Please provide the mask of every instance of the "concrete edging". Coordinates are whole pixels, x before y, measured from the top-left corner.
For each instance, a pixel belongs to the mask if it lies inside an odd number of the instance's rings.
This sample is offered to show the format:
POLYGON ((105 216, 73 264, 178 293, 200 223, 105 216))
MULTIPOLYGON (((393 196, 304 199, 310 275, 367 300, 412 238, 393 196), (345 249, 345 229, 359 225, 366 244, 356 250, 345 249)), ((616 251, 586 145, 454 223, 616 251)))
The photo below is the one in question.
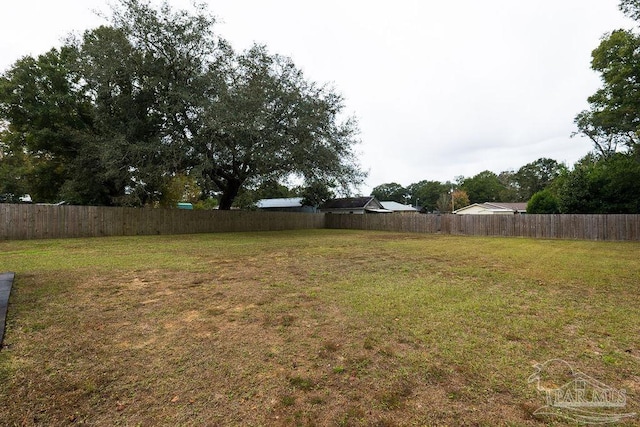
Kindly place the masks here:
POLYGON ((2 345, 4 336, 9 297, 14 279, 15 277, 15 273, 10 272, 6 273, 0 273, 0 350, 2 349, 2 345))

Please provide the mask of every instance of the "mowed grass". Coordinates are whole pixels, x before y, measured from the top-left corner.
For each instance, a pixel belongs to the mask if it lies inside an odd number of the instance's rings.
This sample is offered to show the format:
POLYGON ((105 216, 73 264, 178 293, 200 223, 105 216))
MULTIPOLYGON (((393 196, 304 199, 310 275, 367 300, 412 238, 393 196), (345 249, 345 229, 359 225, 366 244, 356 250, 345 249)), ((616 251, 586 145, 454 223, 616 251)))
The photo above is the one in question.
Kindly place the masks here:
POLYGON ((558 358, 607 385, 627 391, 627 405, 620 412, 640 412, 640 244, 601 242, 482 238, 352 231, 315 230, 307 231, 0 242, 0 271, 16 271, 0 365, 0 425, 247 425, 394 426, 417 425, 564 425, 564 420, 534 417, 533 413, 545 399, 527 379, 536 363, 558 358))

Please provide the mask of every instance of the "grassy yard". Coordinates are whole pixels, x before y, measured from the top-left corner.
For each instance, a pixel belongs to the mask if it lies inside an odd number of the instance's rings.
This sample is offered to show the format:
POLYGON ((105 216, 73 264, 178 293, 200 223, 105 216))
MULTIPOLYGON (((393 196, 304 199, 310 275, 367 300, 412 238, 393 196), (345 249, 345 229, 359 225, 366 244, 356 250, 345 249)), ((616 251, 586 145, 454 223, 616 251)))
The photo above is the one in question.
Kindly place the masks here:
MULTIPOLYGON (((460 237, 352 231, 313 230, 307 231, 0 242, 0 271, 16 271, 4 344, 0 354, 0 425, 243 425, 395 426, 416 425, 565 425, 562 419, 534 417, 533 412, 544 404, 544 397, 528 380, 536 364, 558 357, 587 375, 628 394, 626 405, 617 412, 640 412, 640 243, 597 242, 460 237)), ((640 414, 627 424, 640 422, 640 414)))

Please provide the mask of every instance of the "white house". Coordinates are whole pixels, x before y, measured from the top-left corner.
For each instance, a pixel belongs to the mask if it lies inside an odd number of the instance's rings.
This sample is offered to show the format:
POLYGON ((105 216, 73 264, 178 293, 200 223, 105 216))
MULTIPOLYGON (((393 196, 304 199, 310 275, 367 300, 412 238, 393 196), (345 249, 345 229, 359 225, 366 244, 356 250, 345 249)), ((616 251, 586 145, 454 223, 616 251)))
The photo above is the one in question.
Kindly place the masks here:
POLYGON ((418 210, 413 207, 409 205, 402 204, 394 201, 380 201, 381 205, 386 209, 394 212, 395 213, 418 213, 418 210))
POLYGON ((486 202, 484 203, 475 203, 464 207, 454 211, 454 214, 466 215, 470 214, 479 215, 514 214, 521 214, 526 212, 527 203, 506 203, 486 202))

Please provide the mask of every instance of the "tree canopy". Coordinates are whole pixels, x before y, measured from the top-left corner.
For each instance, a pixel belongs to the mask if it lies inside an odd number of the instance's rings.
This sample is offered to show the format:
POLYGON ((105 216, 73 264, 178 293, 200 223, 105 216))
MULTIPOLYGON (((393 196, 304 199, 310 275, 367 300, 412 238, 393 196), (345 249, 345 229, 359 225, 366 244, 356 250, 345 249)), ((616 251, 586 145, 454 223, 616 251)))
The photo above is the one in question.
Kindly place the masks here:
POLYGON ((527 213, 532 214, 554 214, 559 213, 558 201, 554 194, 548 189, 544 189, 534 194, 529 201, 527 205, 527 213))
POLYGON ((308 184, 322 182, 346 192, 364 178, 354 152, 359 128, 354 118, 344 116, 344 100, 332 87, 307 80, 291 59, 270 53, 265 46, 256 45, 240 54, 214 32, 215 21, 203 6, 196 6, 194 11, 174 10, 165 2, 158 10, 142 0, 120 0, 112 10, 111 24, 87 31, 81 38, 70 38, 63 47, 34 58, 25 56, 0 77, 0 119, 7 123, 2 135, 3 158, 10 157, 23 177, 28 191, 40 201, 68 200, 78 204, 142 205, 159 202, 169 192, 175 193, 176 177, 187 177, 197 184, 203 198, 218 194, 221 209, 229 209, 242 189, 256 189, 266 182, 286 182, 292 178, 308 184))
POLYGON ((517 189, 517 196, 515 201, 520 202, 525 202, 531 199, 534 194, 542 191, 548 187, 560 176, 567 171, 567 167, 553 159, 547 158, 541 158, 519 168, 514 177, 517 189))
POLYGON ((563 179, 557 195, 558 206, 561 213, 586 213, 607 214, 640 213, 640 162, 628 155, 621 153, 615 153, 605 159, 601 159, 596 156, 588 155, 575 165, 574 170, 563 179))
POLYGON ((639 143, 640 119, 640 36, 629 30, 616 30, 606 36, 592 54, 592 69, 600 73, 604 86, 587 99, 591 107, 576 116, 575 122, 578 128, 578 133, 588 137, 593 143, 599 155, 606 157, 619 150, 636 151, 639 143))
POLYGON ((406 189, 401 185, 396 182, 382 184, 377 186, 372 190, 371 195, 375 197, 380 201, 394 201, 403 204, 407 202, 408 193, 406 189))
MULTIPOLYGON (((595 153, 587 156, 575 165, 574 169, 562 179, 562 185, 556 190, 558 206, 561 212, 582 213, 640 213, 640 178, 638 174, 640 166, 640 36, 633 30, 619 29, 605 35, 598 46, 592 53, 592 69, 600 74, 603 86, 588 98, 589 108, 578 114, 575 119, 579 134, 586 136, 594 143, 595 153)), ((636 21, 640 20, 640 0, 621 0, 619 6, 623 13, 636 21)))
MULTIPOLYGON (((603 86, 588 98, 589 108, 579 113, 575 119, 578 130, 577 134, 586 136, 593 142, 598 156, 607 157, 618 151, 637 152, 640 141, 640 36, 635 31, 627 29, 619 29, 604 35, 599 45, 592 53, 591 68, 600 74, 603 86)), ((640 21, 640 0, 620 0, 619 7, 624 14, 636 21, 640 21)))
POLYGON ((53 49, 37 58, 25 57, 17 61, 15 65, 0 78, 0 120, 7 122, 2 135, 4 149, 3 162, 5 167, 14 166, 10 173, 23 184, 23 188, 35 199, 48 202, 56 200, 57 194, 77 170, 76 158, 82 150, 82 142, 86 140, 85 136, 92 134, 93 124, 92 108, 88 97, 78 88, 81 79, 72 68, 76 56, 72 48, 53 49))
POLYGON ((463 180, 461 187, 468 195, 470 203, 479 203, 497 201, 502 201, 500 195, 504 192, 505 188, 504 184, 499 180, 498 176, 493 172, 487 170, 481 172, 474 176, 463 180))
POLYGON ((619 7, 622 12, 629 17, 637 21, 640 20, 640 0, 620 0, 619 7))
POLYGON ((451 186, 437 181, 423 180, 407 186, 407 191, 410 197, 411 205, 420 206, 427 212, 438 210, 438 200, 442 194, 446 193, 450 190, 451 186))

